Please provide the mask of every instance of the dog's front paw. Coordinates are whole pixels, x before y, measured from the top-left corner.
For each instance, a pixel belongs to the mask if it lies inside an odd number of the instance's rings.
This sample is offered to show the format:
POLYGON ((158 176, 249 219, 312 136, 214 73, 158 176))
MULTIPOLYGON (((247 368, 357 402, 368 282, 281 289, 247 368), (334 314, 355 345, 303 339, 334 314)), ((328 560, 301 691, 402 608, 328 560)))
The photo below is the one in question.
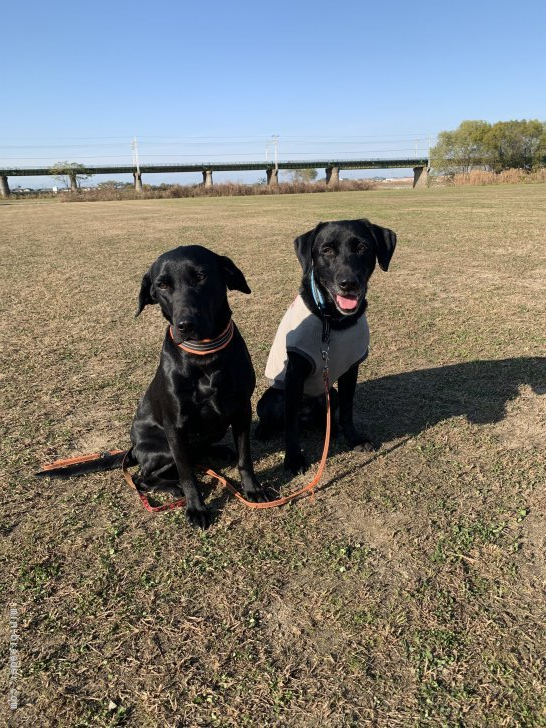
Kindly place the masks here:
POLYGON ((358 452, 371 452, 375 450, 376 446, 365 434, 361 434, 354 426, 350 425, 341 426, 345 437, 352 450, 358 452))
POLYGON ((368 440, 364 440, 364 441, 359 443, 352 446, 353 451, 369 453, 374 451, 377 449, 376 444, 368 440))
POLYGON ((251 502, 267 502, 269 499, 266 493, 255 476, 246 475, 241 477, 243 491, 246 499, 251 502))
POLYGON ((341 428, 350 448, 356 452, 371 452, 376 449, 376 445, 370 440, 368 436, 361 433, 351 423, 350 425, 341 423, 341 428))
POLYGON ((208 529, 212 522, 212 512, 204 505, 196 505, 186 507, 186 521, 194 528, 208 529))
POLYGON ((268 502, 270 499, 264 489, 260 486, 251 490, 245 490, 244 493, 246 499, 251 502, 259 503, 268 502))
POLYGON ((284 462, 284 469, 290 471, 294 475, 306 472, 308 465, 305 456, 301 450, 296 450, 292 452, 286 452, 284 462))

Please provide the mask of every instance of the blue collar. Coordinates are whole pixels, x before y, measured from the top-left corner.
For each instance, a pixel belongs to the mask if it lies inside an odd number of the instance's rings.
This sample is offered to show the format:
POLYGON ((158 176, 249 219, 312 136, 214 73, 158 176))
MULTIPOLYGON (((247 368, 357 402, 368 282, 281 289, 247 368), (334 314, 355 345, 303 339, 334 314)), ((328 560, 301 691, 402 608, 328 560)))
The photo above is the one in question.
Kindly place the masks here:
POLYGON ((315 283, 314 270, 312 266, 310 279, 311 289, 314 301, 318 308, 323 312, 326 308, 326 304, 323 296, 321 292, 315 283))
POLYGON ((327 312, 327 307, 323 295, 315 283, 314 270, 312 266, 310 279, 311 289, 314 301, 319 309, 322 322, 322 338, 323 346, 322 353, 324 364, 324 370, 327 374, 328 366, 328 354, 330 342, 330 316, 327 312))

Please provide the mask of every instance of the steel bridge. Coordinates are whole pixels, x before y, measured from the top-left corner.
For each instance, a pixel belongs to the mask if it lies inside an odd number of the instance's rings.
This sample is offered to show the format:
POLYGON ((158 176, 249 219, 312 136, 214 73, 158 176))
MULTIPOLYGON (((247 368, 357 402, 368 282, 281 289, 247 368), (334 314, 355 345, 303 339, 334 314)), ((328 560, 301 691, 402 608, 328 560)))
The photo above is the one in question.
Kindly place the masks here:
MULTIPOLYGON (((278 170, 313 169, 325 169, 326 183, 334 186, 339 183, 339 173, 341 169, 369 169, 414 168, 414 187, 426 184, 429 167, 429 159, 422 157, 400 159, 372 159, 350 160, 336 159, 296 161, 292 160, 273 162, 205 162, 190 164, 169 163, 159 164, 142 164, 137 168, 133 165, 79 165, 66 169, 66 176, 70 178, 72 189, 77 189, 76 174, 96 175, 129 173, 133 175, 135 189, 142 190, 142 174, 202 172, 203 183, 206 188, 212 186, 212 173, 219 171, 242 171, 265 170, 268 185, 278 184, 278 170)), ((10 193, 8 178, 25 176, 51 176, 59 173, 59 169, 53 165, 49 167, 22 167, 0 168, 0 193, 6 198, 10 193)))

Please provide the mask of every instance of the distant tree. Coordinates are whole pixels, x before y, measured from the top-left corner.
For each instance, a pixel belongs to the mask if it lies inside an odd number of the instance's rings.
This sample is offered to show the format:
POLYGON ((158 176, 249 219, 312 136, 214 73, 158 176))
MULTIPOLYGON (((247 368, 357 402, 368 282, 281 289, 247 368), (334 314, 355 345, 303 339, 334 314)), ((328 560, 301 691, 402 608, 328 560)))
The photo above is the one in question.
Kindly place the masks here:
POLYGON ((537 120, 504 121, 493 124, 487 136, 491 160, 491 167, 496 171, 513 168, 530 170, 543 164, 546 154, 546 124, 537 120))
POLYGON ((292 182, 308 183, 313 181, 317 178, 318 174, 317 170, 313 168, 305 168, 303 169, 297 169, 289 171, 289 176, 292 182))
POLYGON ((438 142, 431 152, 431 165, 439 171, 450 173, 470 172, 474 167, 499 172, 510 168, 530 170, 544 164, 546 160, 546 124, 537 120, 514 120, 492 124, 482 121, 463 121, 455 131, 442 131, 438 137, 438 142))
POLYGON ((120 190, 128 188, 134 186, 130 183, 126 182, 122 182, 115 180, 107 180, 100 183, 96 186, 100 189, 109 190, 120 190))
POLYGON ((455 131, 443 131, 438 136, 438 143, 430 150, 431 166, 442 172, 451 173, 470 172, 472 168, 488 166, 490 162, 487 136, 491 129, 489 122, 468 120, 462 122, 455 131))
POLYGON ((82 181, 91 177, 93 175, 85 173, 83 165, 75 162, 62 161, 57 163, 50 169, 50 173, 55 179, 71 189, 79 189, 82 181))

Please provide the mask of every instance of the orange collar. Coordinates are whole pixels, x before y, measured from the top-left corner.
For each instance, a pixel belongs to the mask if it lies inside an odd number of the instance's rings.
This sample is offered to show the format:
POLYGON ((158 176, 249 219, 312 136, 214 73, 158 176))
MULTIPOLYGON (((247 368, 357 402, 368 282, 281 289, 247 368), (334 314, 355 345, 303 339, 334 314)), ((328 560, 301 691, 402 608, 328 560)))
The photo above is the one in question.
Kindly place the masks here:
MULTIPOLYGON (((196 355, 202 356, 215 353, 227 347, 234 335, 234 324, 231 318, 226 328, 216 339, 206 339, 198 341, 192 341, 191 344, 187 341, 176 345, 185 352, 196 355)), ((169 329, 170 335, 174 343, 174 338, 172 332, 172 325, 169 329)))

